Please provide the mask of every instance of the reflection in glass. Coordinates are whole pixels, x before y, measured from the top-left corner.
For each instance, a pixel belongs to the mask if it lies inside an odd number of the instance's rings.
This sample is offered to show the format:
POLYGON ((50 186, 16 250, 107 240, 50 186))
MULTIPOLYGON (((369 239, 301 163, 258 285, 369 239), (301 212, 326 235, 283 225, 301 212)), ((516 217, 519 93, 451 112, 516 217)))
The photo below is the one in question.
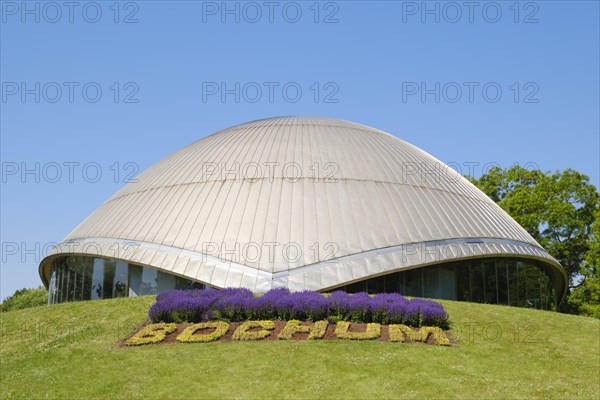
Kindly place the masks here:
POLYGON ((418 269, 422 271, 423 277, 423 297, 432 298, 440 298, 439 287, 439 269, 436 265, 431 267, 418 269))
POLYGON ((485 279, 485 272, 482 264, 476 262, 471 265, 470 272, 471 301, 481 303, 485 303, 485 291, 484 287, 485 279))
POLYGON ((142 276, 141 291, 141 295, 149 295, 157 293, 157 278, 158 272, 156 269, 148 268, 143 268, 142 276))
POLYGON ((205 285, 151 268, 139 266, 120 261, 100 258, 81 256, 65 256, 54 260, 50 275, 48 303, 58 303, 71 301, 90 300, 143 295, 154 295, 160 291, 174 289, 204 289, 205 285))
POLYGON ((163 271, 158 271, 157 282, 157 292, 159 293, 162 291, 170 289, 168 288, 172 288, 176 287, 175 280, 176 277, 174 275, 162 272, 163 271))
POLYGON ((482 266, 484 273, 484 280, 483 284, 485 293, 484 294, 485 302, 491 304, 498 304, 497 288, 496 269, 496 265, 495 260, 490 260, 488 261, 483 261, 482 266))
POLYGON ((451 266, 439 266, 439 298, 446 299, 457 300, 457 291, 456 270, 451 266))
POLYGON ((104 271, 104 260, 99 258, 95 258, 93 262, 92 283, 91 299, 94 300, 103 298, 104 271))
POLYGON ((113 293, 112 298, 120 297, 128 297, 128 264, 122 261, 117 261, 115 268, 114 280, 113 293))
POLYGON ((352 293, 367 291, 371 294, 377 293, 374 289, 381 287, 381 281, 387 292, 392 288, 398 288, 394 290, 406 296, 422 297, 496 304, 505 304, 515 306, 546 309, 556 308, 556 292, 547 267, 532 261, 527 261, 511 258, 492 258, 490 259, 476 259, 459 261, 398 272, 357 282, 337 288, 352 293))
POLYGON ((113 284, 115 275, 115 271, 116 261, 112 260, 104 259, 104 273, 103 294, 103 298, 112 298, 113 290, 113 284))
POLYGON ((497 286, 498 300, 498 304, 509 304, 508 298, 509 292, 509 288, 507 280, 508 278, 508 268, 507 264, 504 260, 500 259, 496 261, 496 272, 497 280, 496 284, 497 286))
POLYGON ((142 273, 143 267, 135 265, 129 265, 129 296, 141 296, 142 273))
POLYGON ((421 269, 413 269, 407 271, 403 273, 404 275, 404 284, 406 292, 404 293, 408 296, 413 296, 422 297, 422 273, 421 269))

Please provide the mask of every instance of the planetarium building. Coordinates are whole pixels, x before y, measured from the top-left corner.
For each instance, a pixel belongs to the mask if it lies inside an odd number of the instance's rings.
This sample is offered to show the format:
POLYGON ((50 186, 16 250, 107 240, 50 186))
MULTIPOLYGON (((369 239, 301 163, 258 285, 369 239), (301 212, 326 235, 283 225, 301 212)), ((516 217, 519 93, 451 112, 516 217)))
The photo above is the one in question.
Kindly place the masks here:
POLYGON ((172 288, 243 287, 259 292, 275 287, 288 287, 291 291, 312 290, 327 292, 340 288, 350 292, 398 292, 405 295, 550 309, 563 299, 566 289, 566 271, 518 223, 471 183, 428 153, 383 131, 355 123, 335 119, 304 117, 280 117, 249 122, 217 132, 185 147, 147 169, 100 206, 65 238, 39 265, 40 276, 48 288, 50 303, 153 294, 172 288))

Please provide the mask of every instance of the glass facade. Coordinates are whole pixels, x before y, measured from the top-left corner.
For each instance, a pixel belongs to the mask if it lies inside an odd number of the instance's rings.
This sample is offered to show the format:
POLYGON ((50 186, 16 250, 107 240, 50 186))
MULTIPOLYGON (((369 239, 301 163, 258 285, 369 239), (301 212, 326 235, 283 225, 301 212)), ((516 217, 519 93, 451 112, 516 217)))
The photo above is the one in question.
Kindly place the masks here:
POLYGON ((371 294, 385 292, 396 292, 409 296, 498 304, 543 309, 554 309, 557 303, 556 292, 548 267, 535 261, 510 258, 490 258, 459 261, 413 269, 372 278, 337 288, 352 293, 365 291, 371 294))
POLYGON ((150 268, 136 265, 116 260, 83 256, 65 256, 55 260, 52 267, 49 288, 49 303, 59 303, 71 301, 90 300, 156 294, 164 290, 177 289, 203 289, 206 285, 150 268))
MULTIPOLYGON (((386 292, 396 292, 408 296, 465 301, 545 309, 554 309, 557 301, 555 287, 548 267, 535 261, 512 258, 491 258, 458 261, 412 269, 367 279, 337 288, 352 293, 365 291, 371 294, 386 292)), ((102 299, 156 294, 164 290, 177 289, 204 289, 206 285, 151 268, 137 265, 117 260, 75 255, 57 258, 52 265, 49 289, 49 303, 59 303, 73 301, 102 299)))

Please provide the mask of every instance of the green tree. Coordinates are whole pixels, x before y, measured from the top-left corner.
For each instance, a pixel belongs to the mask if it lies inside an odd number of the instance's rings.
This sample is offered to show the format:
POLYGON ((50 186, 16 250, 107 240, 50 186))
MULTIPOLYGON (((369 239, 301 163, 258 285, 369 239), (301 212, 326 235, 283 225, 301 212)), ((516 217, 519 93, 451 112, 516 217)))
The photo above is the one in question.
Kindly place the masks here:
MULTIPOLYGON (((570 292, 583 285, 593 292, 593 279, 597 277, 597 258, 591 263, 588 253, 594 249, 595 236, 592 232, 592 226, 599 207, 600 196, 595 186, 590 183, 587 176, 571 169, 553 173, 527 169, 519 166, 504 169, 497 167, 490 170, 478 179, 470 178, 472 182, 497 203, 537 240, 552 256, 558 260, 568 273, 570 292)), ((575 307, 573 302, 563 302, 561 310, 575 312, 581 307, 575 307)), ((586 299, 595 297, 591 294, 584 296, 586 299)))
POLYGON ((23 309, 26 308, 35 307, 47 304, 48 300, 48 291, 42 286, 35 288, 26 288, 18 290, 11 296, 7 297, 0 305, 0 312, 23 309))
POLYGON ((582 274, 583 278, 578 286, 573 289, 569 297, 569 304, 580 314, 600 318, 600 277, 599 273, 600 265, 600 207, 595 212, 595 220, 591 230, 592 234, 589 244, 589 249, 586 255, 586 259, 582 265, 582 274))

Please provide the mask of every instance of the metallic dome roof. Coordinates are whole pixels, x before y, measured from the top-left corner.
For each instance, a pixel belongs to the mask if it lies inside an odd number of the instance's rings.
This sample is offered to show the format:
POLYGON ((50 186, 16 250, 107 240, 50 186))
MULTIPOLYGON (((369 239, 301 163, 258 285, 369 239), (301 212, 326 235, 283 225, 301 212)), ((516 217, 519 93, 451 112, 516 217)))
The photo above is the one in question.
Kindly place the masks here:
POLYGON ((505 256, 535 259, 548 264, 563 283, 566 276, 561 266, 514 220, 475 186, 428 153, 383 131, 348 121, 313 117, 278 117, 249 122, 220 131, 191 144, 150 167, 105 202, 78 226, 40 263, 40 276, 48 283, 50 261, 61 254, 86 254, 119 259, 152 267, 218 287, 241 286, 263 292, 274 286, 285 286, 293 290, 320 290, 404 269, 467 258, 505 256))

